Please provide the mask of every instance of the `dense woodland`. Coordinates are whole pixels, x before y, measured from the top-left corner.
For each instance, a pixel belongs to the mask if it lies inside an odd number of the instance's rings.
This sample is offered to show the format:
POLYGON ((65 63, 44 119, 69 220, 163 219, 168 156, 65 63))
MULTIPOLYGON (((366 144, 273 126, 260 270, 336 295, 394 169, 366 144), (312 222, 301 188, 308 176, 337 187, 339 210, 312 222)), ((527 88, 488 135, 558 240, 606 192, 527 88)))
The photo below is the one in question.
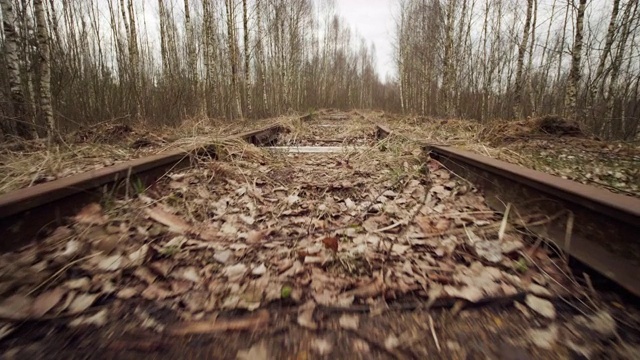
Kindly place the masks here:
POLYGON ((309 111, 319 107, 350 108, 376 108, 390 111, 446 118, 467 118, 482 121, 531 117, 554 113, 577 121, 587 130, 604 138, 633 139, 638 132, 640 120, 640 17, 639 0, 395 0, 396 11, 388 15, 395 17, 396 76, 382 81, 376 71, 375 49, 339 17, 333 0, 0 0, 3 21, 0 52, 0 137, 50 137, 92 124, 107 122, 175 125, 191 117, 246 119, 309 111))

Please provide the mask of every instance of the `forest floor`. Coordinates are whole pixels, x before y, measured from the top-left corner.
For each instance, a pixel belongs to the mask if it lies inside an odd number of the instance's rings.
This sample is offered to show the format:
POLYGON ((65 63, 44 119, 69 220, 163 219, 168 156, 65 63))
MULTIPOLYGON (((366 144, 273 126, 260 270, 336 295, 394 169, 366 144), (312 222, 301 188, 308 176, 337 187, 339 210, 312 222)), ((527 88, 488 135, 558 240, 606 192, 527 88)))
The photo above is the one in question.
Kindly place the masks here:
MULTIPOLYGON (((423 153, 419 142, 399 135, 376 140, 373 123, 395 121, 381 113, 351 113, 345 116, 323 112, 307 120, 286 119, 289 132, 280 136, 278 146, 340 146, 340 152, 305 154, 271 150, 234 141, 225 143, 218 160, 202 159, 189 170, 170 174, 132 198, 107 198, 89 205, 39 243, 0 256, 0 348, 6 358, 184 358, 271 359, 352 358, 374 359, 419 358, 494 358, 503 359, 568 358, 638 358, 640 354, 640 312, 616 293, 583 285, 583 273, 573 274, 564 257, 526 231, 528 224, 544 222, 547 214, 521 219, 505 218, 488 207, 482 194, 423 153)), ((468 140, 482 136, 469 122, 447 122, 427 127, 415 120, 392 128, 427 141, 474 147, 468 140), (444 134, 444 128, 457 128, 458 135, 444 134)), ((207 135, 200 135, 188 141, 192 145, 207 135)))
MULTIPOLYGON (((571 133, 572 129, 547 127, 535 120, 483 124, 464 120, 438 120, 420 117, 402 116, 369 111, 353 111, 345 113, 329 110, 322 110, 309 117, 335 116, 340 113, 358 121, 386 123, 392 129, 415 139, 429 143, 451 145, 505 161, 630 196, 640 197, 640 142, 625 142, 599 141, 581 134, 571 133)), ((115 125, 106 123, 76 132, 66 137, 63 144, 53 148, 47 147, 44 141, 16 142, 0 145, 0 195, 18 189, 130 160, 171 150, 180 149, 188 150, 211 143, 212 139, 221 138, 230 134, 252 130, 282 121, 290 130, 299 131, 301 123, 298 116, 285 116, 255 121, 240 121, 236 122, 192 120, 187 121, 177 128, 148 129, 143 126, 115 125)), ((346 121, 341 131, 351 132, 352 122, 346 121)))

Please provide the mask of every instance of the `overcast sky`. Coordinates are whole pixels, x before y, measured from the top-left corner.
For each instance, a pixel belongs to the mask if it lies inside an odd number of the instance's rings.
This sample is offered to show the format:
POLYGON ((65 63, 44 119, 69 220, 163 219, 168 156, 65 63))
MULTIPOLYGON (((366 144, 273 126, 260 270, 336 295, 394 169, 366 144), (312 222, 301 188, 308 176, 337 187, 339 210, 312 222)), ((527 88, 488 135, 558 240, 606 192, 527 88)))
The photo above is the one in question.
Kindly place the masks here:
POLYGON ((355 30, 364 37, 368 44, 372 42, 375 44, 376 50, 377 70, 382 80, 388 75, 392 77, 394 73, 392 40, 394 31, 394 16, 397 6, 397 0, 337 0, 336 3, 338 12, 350 25, 355 30))

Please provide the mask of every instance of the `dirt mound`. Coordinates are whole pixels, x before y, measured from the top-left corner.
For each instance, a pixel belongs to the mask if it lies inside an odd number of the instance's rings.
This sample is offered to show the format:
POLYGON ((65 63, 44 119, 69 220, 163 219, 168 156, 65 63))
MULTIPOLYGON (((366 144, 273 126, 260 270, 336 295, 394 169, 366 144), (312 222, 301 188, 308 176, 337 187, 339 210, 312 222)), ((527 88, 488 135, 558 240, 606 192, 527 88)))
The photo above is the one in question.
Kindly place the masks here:
POLYGON ((557 115, 548 115, 543 117, 516 121, 503 122, 487 126, 481 133, 481 138, 488 140, 492 143, 506 143, 518 140, 523 140, 544 137, 575 137, 582 138, 586 137, 577 123, 563 118, 557 115))

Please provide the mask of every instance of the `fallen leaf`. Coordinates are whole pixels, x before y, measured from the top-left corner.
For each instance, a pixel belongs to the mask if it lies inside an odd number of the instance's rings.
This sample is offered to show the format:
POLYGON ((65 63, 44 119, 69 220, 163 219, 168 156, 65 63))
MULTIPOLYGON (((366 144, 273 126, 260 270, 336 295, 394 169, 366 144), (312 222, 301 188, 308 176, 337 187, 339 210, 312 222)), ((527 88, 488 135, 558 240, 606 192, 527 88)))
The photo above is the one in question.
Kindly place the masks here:
POLYGON ((30 315, 30 311, 33 300, 31 297, 21 294, 15 294, 3 300, 0 304, 0 318, 16 320, 26 319, 30 315))
POLYGON ((361 339, 353 339, 352 342, 352 348, 354 352, 362 354, 368 354, 370 351, 370 347, 367 342, 361 339))
POLYGON ((185 267, 176 269, 172 272, 171 276, 175 278, 181 279, 189 281, 196 283, 198 283, 202 280, 198 272, 195 267, 191 266, 193 267, 185 267))
POLYGON ((64 251, 62 251, 59 255, 59 256, 67 258, 71 257, 77 253, 81 248, 81 244, 79 241, 75 240, 71 240, 66 243, 64 251))
POLYGON ((357 330, 359 326, 359 318, 357 315, 353 315, 343 314, 339 319, 339 323, 342 328, 352 330, 357 330))
POLYGON ((450 296, 461 299, 467 300, 474 303, 477 302, 485 297, 483 291, 479 288, 475 286, 465 286, 461 288, 457 288, 453 286, 448 285, 444 287, 444 291, 450 296))
POLYGON ((266 235, 266 231, 262 230, 264 231, 251 231, 248 233, 246 241, 251 244, 259 243, 265 236, 266 235))
POLYGON ((260 342, 260 343, 253 345, 250 349, 246 350, 240 350, 235 357, 239 360, 269 360, 270 358, 268 352, 267 346, 264 342, 260 342))
POLYGON ((293 205, 294 204, 300 200, 300 197, 296 194, 292 194, 287 197, 286 200, 289 205, 293 205))
POLYGON ((357 298, 365 298, 374 297, 382 293, 384 289, 384 283, 382 275, 378 274, 371 282, 367 284, 341 294, 342 297, 346 297, 353 296, 357 298))
POLYGON ((168 227, 170 231, 181 234, 185 234, 191 230, 191 226, 187 222, 181 218, 175 215, 169 213, 165 211, 158 206, 155 206, 150 208, 146 208, 144 210, 148 217, 155 221, 168 227))
POLYGON ((162 300, 167 298, 173 295, 172 292, 161 287, 157 284, 150 284, 141 294, 142 297, 148 300, 162 300))
POLYGON ((175 281, 171 281, 170 285, 171 291, 173 296, 181 295, 187 293, 193 287, 193 283, 188 281, 180 280, 173 280, 175 281))
POLYGON ((199 321, 182 323, 171 326, 167 329, 167 333, 172 335, 181 336, 197 334, 203 334, 214 333, 224 331, 236 331, 256 329, 268 325, 271 316, 267 310, 261 310, 249 316, 237 319, 217 319, 213 321, 199 321))
POLYGON ((298 324, 303 327, 314 330, 318 328, 317 324, 313 319, 313 314, 317 305, 312 301, 311 301, 301 306, 297 319, 298 324))
POLYGON ((529 285, 528 291, 537 296, 544 297, 551 297, 552 295, 550 291, 544 287, 533 283, 529 285))
POLYGON ((322 237, 322 242, 326 248, 332 250, 335 254, 338 250, 338 239, 335 237, 324 237, 323 239, 322 237))
POLYGON ((120 299, 124 299, 124 300, 132 298, 138 295, 139 291, 135 288, 131 287, 127 287, 118 291, 115 296, 120 299))
POLYGON ((239 216, 240 220, 242 220, 245 224, 249 225, 253 225, 255 223, 255 219, 252 217, 244 214, 240 214, 239 216))
POLYGON ((38 296, 34 301, 31 306, 30 312, 32 317, 36 318, 40 318, 43 316, 57 305, 66 293, 65 289, 59 287, 52 290, 43 293, 38 296))
POLYGON ((133 273, 133 275, 140 279, 144 281, 148 284, 152 284, 157 280, 157 276, 154 275, 148 268, 144 267, 138 267, 133 273))
POLYGON ((82 278, 67 280, 62 286, 66 288, 71 290, 75 290, 88 291, 90 287, 91 283, 89 278, 87 277, 82 277, 82 278))
POLYGON ((80 313, 84 311, 90 307, 95 301, 100 294, 81 294, 76 296, 69 306, 68 312, 71 314, 75 314, 80 313))
MULTIPOLYGON (((0 340, 1 340, 12 333, 15 329, 15 328, 12 324, 0 323, 0 340)), ((5 352, 5 356, 7 356, 6 354, 5 352)))
POLYGON ((527 333, 527 337, 532 343, 541 348, 548 350, 552 350, 554 346, 558 339, 558 328, 556 324, 551 324, 548 328, 544 329, 530 329, 527 333))
POLYGON ((246 274, 247 270, 247 266, 242 263, 238 263, 238 264, 226 267, 222 270, 222 274, 227 277, 229 281, 234 282, 236 282, 242 279, 242 277, 246 274))
POLYGON ((107 321, 108 315, 107 309, 105 309, 91 316, 85 317, 85 316, 77 318, 69 323, 69 327, 74 327, 90 325, 101 326, 105 325, 107 321))
POLYGON ((556 315, 555 309, 553 305, 550 301, 537 297, 530 294, 525 297, 525 301, 526 305, 539 314, 550 319, 555 319, 556 315))
POLYGON ((602 310, 592 315, 586 316, 581 315, 576 317, 576 322, 607 337, 614 337, 616 333, 616 320, 606 311, 602 310))
POLYGON ((316 338, 312 340, 311 345, 311 349, 315 352, 322 356, 325 356, 331 353, 333 349, 333 344, 326 339, 322 338, 316 338))
POLYGON ((232 222, 228 221, 227 221, 220 227, 220 231, 225 234, 230 235, 234 235, 238 234, 239 230, 238 229, 232 222))
POLYGON ((233 254, 233 252, 229 250, 224 250, 222 251, 216 251, 214 255, 214 260, 215 260, 222 264, 227 264, 227 263, 233 254))
POLYGON ((79 223, 91 225, 103 225, 107 223, 108 217, 102 213, 102 207, 97 203, 90 203, 82 208, 78 214, 73 219, 79 223))
POLYGON ((112 256, 104 258, 98 262, 97 267, 99 270, 111 272, 119 270, 122 266, 124 262, 123 261, 123 256, 118 254, 112 256))
POLYGON ((179 249, 189 240, 184 236, 180 235, 174 237, 165 244, 164 243, 163 248, 175 248, 179 249))
POLYGON ((167 277, 171 271, 173 267, 173 263, 167 260, 160 260, 162 261, 157 261, 150 264, 149 267, 152 270, 157 274, 163 276, 163 277, 167 277))
POLYGON ((260 264, 260 265, 256 267, 252 270, 252 274, 258 276, 260 276, 266 273, 267 269, 265 265, 264 264, 260 264))
POLYGON ((146 259, 147 255, 149 251, 149 245, 145 244, 144 244, 137 250, 128 255, 128 261, 129 259, 127 266, 130 267, 135 267, 143 265, 146 259))
POLYGON ((400 341, 397 336, 393 335, 395 334, 391 334, 384 340, 384 345, 386 349, 391 351, 398 347, 400 345, 400 341))

